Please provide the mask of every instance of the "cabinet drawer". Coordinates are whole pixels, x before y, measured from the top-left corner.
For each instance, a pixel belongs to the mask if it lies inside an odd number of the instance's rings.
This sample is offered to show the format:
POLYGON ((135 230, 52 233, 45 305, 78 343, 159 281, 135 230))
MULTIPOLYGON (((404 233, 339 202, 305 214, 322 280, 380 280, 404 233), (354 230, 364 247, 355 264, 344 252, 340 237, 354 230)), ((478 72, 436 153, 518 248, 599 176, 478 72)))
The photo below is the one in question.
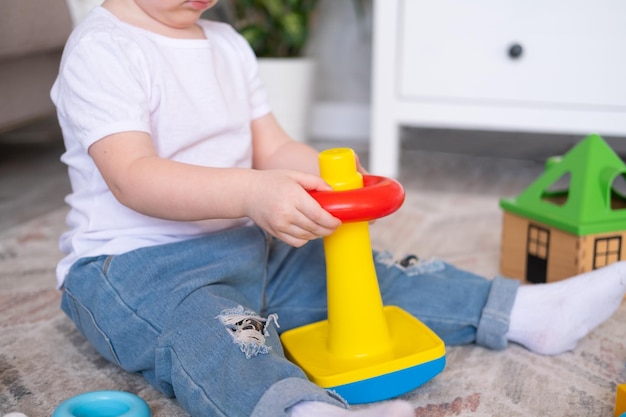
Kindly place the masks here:
POLYGON ((402 0, 398 27, 399 93, 403 99, 436 100, 465 100, 469 102, 492 102, 499 105, 523 105, 589 107, 600 107, 617 110, 626 105, 626 0, 612 0, 402 0), (508 53, 513 44, 521 45, 522 55, 513 59, 508 53))

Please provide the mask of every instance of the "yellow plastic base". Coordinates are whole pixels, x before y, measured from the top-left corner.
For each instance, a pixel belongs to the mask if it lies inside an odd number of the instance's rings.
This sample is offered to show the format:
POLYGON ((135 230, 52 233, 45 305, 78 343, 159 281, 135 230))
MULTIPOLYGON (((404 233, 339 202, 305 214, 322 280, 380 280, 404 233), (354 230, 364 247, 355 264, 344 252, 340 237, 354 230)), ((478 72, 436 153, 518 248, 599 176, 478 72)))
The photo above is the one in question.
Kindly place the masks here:
POLYGON ((615 417, 619 417, 626 413, 626 384, 622 384, 617 387, 616 399, 615 417))
POLYGON ((303 369, 311 381, 323 388, 331 388, 369 379, 388 374, 440 359, 445 356, 445 346, 442 340, 431 330, 417 319, 398 307, 386 305, 383 309, 389 328, 391 352, 380 358, 361 357, 345 358, 334 357, 328 350, 328 321, 322 321, 287 331, 281 336, 286 355, 289 359, 303 369))

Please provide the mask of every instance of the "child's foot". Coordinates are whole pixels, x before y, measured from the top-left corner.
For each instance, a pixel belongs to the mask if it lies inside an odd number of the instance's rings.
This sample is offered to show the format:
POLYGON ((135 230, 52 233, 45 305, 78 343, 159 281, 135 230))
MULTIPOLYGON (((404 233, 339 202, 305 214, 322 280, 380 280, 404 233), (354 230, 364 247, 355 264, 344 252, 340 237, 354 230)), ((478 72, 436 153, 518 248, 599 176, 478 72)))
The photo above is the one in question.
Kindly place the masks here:
POLYGON ((557 354, 574 349, 578 341, 611 316, 619 306, 626 292, 626 262, 618 262, 609 266, 554 283, 525 285, 519 288, 511 313, 509 330, 506 339, 520 344, 537 353, 548 355, 557 354))
POLYGON ((298 404, 291 408, 291 417, 414 417, 414 409, 408 402, 397 400, 372 406, 367 408, 354 411, 341 408, 327 403, 310 401, 305 401, 298 404))

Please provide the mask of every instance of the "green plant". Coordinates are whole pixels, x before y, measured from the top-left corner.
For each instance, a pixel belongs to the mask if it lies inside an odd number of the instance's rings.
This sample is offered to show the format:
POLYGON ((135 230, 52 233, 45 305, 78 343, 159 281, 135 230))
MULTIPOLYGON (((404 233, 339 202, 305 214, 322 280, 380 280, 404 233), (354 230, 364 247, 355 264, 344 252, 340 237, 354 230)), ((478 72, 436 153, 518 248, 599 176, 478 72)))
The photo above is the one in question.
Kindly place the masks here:
POLYGON ((301 56, 309 34, 312 17, 319 0, 233 0, 232 7, 235 27, 248 41, 258 57, 294 57, 301 56))

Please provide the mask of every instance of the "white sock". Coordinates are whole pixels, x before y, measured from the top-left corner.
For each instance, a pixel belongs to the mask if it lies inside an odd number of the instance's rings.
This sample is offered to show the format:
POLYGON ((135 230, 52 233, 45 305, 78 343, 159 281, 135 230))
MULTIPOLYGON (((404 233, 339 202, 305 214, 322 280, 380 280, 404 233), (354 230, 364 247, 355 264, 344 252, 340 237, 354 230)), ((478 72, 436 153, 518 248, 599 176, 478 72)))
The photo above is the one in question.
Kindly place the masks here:
POLYGON ((626 292, 626 262, 617 262, 606 267, 553 283, 524 285, 519 288, 511 313, 509 330, 506 339, 520 344, 537 353, 548 355, 557 354, 574 349, 578 341, 611 316, 618 308, 626 292))
POLYGON ((290 408, 290 417, 414 417, 414 409, 408 402, 396 400, 393 401, 377 404, 370 407, 354 411, 346 409, 323 402, 307 401, 303 401, 290 408))

